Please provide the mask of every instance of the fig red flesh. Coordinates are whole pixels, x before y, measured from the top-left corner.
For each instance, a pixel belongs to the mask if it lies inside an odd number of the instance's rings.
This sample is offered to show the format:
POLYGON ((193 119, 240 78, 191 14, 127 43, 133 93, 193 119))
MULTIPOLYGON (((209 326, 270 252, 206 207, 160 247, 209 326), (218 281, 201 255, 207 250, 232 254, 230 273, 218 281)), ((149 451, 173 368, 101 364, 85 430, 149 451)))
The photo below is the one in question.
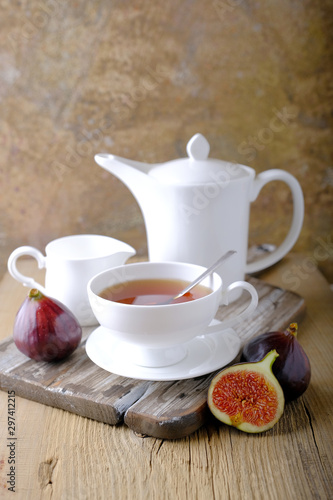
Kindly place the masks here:
POLYGON ((22 304, 16 316, 14 324, 13 335, 14 341, 18 349, 25 355, 34 360, 53 361, 61 360, 68 356, 76 349, 80 342, 82 335, 82 329, 76 318, 69 309, 58 301, 45 296, 41 292, 36 289, 32 289, 22 304))
POLYGON ((276 351, 272 350, 261 361, 253 363, 240 363, 224 369, 213 378, 208 391, 208 406, 217 419, 224 423, 235 427, 244 432, 257 433, 265 431, 273 427, 282 415, 284 408, 284 397, 282 389, 272 371, 272 365, 278 356, 276 351))

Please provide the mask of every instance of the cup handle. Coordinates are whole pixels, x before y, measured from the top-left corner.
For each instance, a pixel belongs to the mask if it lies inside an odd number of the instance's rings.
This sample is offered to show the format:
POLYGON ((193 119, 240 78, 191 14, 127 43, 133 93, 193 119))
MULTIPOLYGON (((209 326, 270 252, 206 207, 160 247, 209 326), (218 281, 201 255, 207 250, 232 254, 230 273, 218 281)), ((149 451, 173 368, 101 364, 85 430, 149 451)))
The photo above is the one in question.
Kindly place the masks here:
POLYGON ((19 272, 16 266, 16 260, 22 256, 30 256, 36 259, 38 264, 38 268, 41 269, 45 267, 46 263, 46 257, 37 249, 33 247, 29 246, 23 246, 14 250, 9 257, 7 265, 10 275, 15 279, 23 284, 24 286, 32 288, 36 288, 45 294, 46 292, 45 288, 34 280, 34 279, 26 276, 19 272))
POLYGON ((286 171, 278 169, 272 169, 267 171, 260 173, 254 181, 252 189, 251 203, 255 200, 263 186, 272 181, 277 180, 285 182, 291 190, 293 199, 293 216, 290 229, 285 239, 275 251, 264 257, 252 263, 247 263, 245 270, 246 273, 253 273, 264 269, 274 264, 280 260, 286 255, 296 242, 302 227, 304 215, 304 199, 302 190, 300 185, 296 178, 286 171))
POLYGON ((205 330, 205 335, 207 334, 219 332, 227 327, 233 326, 238 322, 242 321, 253 313, 257 307, 258 303, 258 295, 256 290, 250 283, 243 281, 236 281, 228 286, 222 293, 222 305, 228 305, 229 301, 229 293, 233 290, 237 288, 241 288, 249 292, 251 296, 251 302, 241 313, 236 316, 229 318, 225 320, 218 320, 219 324, 208 326, 207 330, 205 330))

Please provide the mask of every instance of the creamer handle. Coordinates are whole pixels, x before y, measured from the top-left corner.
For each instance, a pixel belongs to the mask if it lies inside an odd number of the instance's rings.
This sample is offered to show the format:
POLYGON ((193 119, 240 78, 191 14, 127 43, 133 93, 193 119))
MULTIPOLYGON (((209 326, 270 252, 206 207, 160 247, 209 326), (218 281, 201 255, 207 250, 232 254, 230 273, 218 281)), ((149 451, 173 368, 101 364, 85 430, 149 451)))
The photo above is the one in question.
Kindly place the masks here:
POLYGON ((7 265, 10 275, 15 279, 23 284, 24 286, 32 288, 36 288, 45 294, 46 292, 45 288, 34 280, 33 278, 24 275, 18 271, 16 264, 17 259, 23 256, 30 256, 36 259, 38 264, 38 268, 41 269, 45 267, 46 263, 46 257, 37 249, 33 247, 29 246, 23 246, 14 250, 9 257, 7 265))

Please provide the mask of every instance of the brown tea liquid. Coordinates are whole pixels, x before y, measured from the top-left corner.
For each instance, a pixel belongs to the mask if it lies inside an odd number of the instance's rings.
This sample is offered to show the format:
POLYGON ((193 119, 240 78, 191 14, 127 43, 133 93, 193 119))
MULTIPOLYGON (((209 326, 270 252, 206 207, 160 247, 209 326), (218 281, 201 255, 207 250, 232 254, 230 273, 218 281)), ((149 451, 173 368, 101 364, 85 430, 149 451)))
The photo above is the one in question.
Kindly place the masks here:
MULTIPOLYGON (((138 305, 157 305, 165 302, 173 297, 191 283, 187 281, 172 279, 146 279, 142 280, 137 280, 120 283, 106 288, 98 294, 102 298, 116 302, 138 305)), ((196 299, 207 295, 213 291, 209 288, 200 284, 195 286, 192 290, 183 296, 173 301, 172 303, 178 303, 192 301, 196 299)))

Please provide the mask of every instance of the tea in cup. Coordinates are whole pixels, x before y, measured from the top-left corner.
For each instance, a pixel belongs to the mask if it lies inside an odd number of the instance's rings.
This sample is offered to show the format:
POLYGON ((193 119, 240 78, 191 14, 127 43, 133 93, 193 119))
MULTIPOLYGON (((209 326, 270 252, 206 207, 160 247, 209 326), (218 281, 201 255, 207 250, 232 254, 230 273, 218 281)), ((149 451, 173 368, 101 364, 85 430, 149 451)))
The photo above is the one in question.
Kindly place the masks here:
POLYGON ((177 294, 204 271, 204 267, 188 263, 172 262, 141 262, 116 267, 100 273, 89 281, 87 288, 91 307, 100 325, 108 330, 110 335, 119 341, 128 343, 129 347, 135 347, 135 356, 134 363, 148 367, 168 366, 177 363, 186 356, 186 343, 199 335, 208 335, 217 331, 216 325, 210 325, 215 316, 222 299, 224 304, 228 304, 228 296, 232 290, 238 288, 249 291, 251 298, 250 304, 239 314, 220 323, 217 327, 221 330, 251 315, 258 303, 257 292, 252 285, 244 281, 233 282, 222 294, 222 279, 217 273, 213 273, 204 280, 179 302, 163 303, 169 298, 177 294))
POLYGON ((107 236, 90 234, 66 236, 52 241, 45 248, 46 257, 36 248, 29 246, 22 246, 13 251, 8 260, 8 269, 11 275, 25 286, 38 289, 43 293, 58 300, 67 306, 77 318, 82 326, 95 325, 97 321, 90 307, 87 292, 87 283, 96 274, 106 269, 124 264, 130 256, 135 255, 135 250, 129 245, 123 242, 107 236), (22 275, 17 268, 17 259, 23 256, 31 256, 37 260, 39 268, 46 268, 45 287, 38 283, 33 278, 22 275))
POLYGON ((101 291, 99 296, 108 300, 121 303, 137 305, 162 305, 170 302, 175 303, 179 303, 191 301, 209 294, 213 291, 206 286, 199 284, 188 292, 178 297, 179 291, 183 290, 187 287, 189 283, 183 280, 175 279, 140 279, 122 283, 120 287, 118 283, 109 287, 101 291))

